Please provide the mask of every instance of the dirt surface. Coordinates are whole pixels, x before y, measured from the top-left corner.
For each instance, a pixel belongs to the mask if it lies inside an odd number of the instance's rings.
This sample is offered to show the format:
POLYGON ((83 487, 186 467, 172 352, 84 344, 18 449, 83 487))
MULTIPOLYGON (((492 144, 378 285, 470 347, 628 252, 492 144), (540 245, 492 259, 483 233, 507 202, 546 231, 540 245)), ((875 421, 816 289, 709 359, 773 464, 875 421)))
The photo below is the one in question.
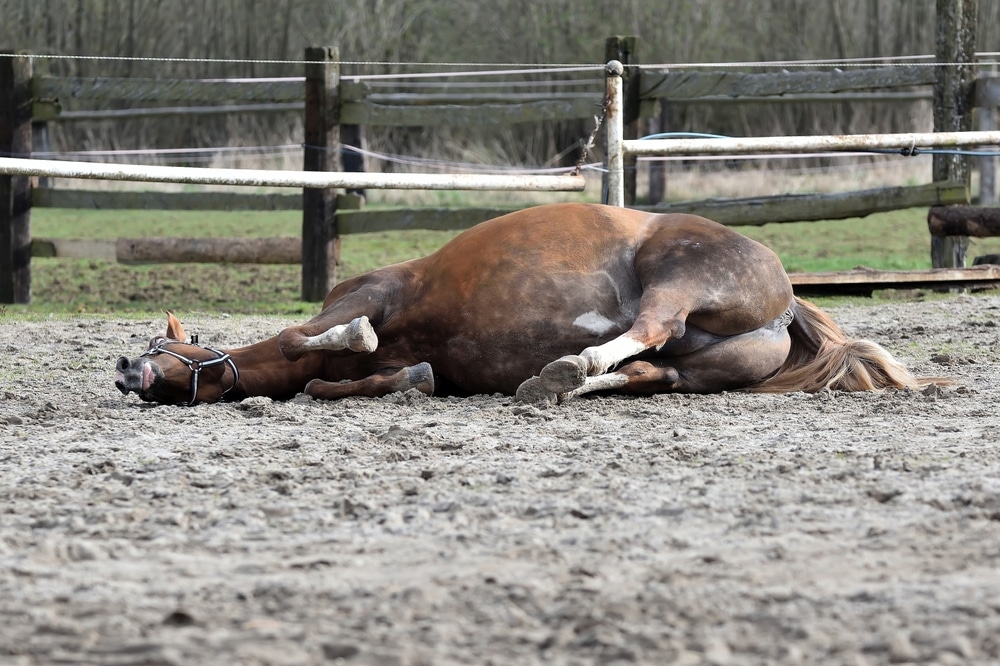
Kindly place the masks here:
MULTIPOLYGON (((767 664, 996 663, 1000 658, 1000 386, 1000 297, 957 296, 945 301, 834 308, 832 313, 850 333, 880 341, 922 374, 954 376, 955 386, 879 394, 661 396, 635 399, 598 397, 542 409, 499 396, 444 400, 413 394, 326 403, 300 397, 284 404, 262 399, 193 408, 149 406, 118 394, 111 381, 116 357, 136 354, 165 323, 86 316, 30 322, 0 318, 0 497, 0 663, 201 664, 417 664, 646 663, 767 664)), ((292 319, 188 315, 184 323, 209 346, 236 346, 274 334, 292 319)))

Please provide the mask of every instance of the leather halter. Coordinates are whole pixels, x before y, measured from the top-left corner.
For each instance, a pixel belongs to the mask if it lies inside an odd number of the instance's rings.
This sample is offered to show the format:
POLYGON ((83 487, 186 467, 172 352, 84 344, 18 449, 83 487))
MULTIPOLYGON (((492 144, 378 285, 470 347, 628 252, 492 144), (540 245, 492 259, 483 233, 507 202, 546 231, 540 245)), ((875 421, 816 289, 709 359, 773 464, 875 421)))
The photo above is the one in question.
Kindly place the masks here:
POLYGON ((209 347, 203 347, 197 344, 197 337, 188 346, 194 346, 216 354, 216 358, 205 361, 200 361, 196 359, 191 359, 165 347, 169 344, 185 344, 175 340, 164 340, 140 355, 143 357, 164 354, 171 356, 184 363, 191 373, 191 397, 185 406, 193 406, 196 402, 199 385, 200 371, 206 368, 221 364, 226 364, 232 369, 234 376, 233 384, 221 394, 220 399, 236 387, 239 381, 239 370, 229 354, 209 347))

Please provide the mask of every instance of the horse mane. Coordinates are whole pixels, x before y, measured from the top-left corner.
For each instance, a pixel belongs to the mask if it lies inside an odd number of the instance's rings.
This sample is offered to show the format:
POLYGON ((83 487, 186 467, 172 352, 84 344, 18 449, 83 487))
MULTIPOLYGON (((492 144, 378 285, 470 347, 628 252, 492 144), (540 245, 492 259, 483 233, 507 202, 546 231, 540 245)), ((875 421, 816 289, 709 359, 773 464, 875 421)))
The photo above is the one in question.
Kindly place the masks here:
POLYGON ((785 362, 773 376, 750 388, 751 391, 776 393, 800 391, 817 392, 825 389, 847 391, 876 391, 889 388, 902 389, 917 389, 933 384, 951 384, 950 380, 942 378, 920 378, 915 376, 883 347, 869 340, 849 338, 830 316, 811 303, 796 297, 793 304, 794 318, 788 329, 791 339, 791 347, 785 362))

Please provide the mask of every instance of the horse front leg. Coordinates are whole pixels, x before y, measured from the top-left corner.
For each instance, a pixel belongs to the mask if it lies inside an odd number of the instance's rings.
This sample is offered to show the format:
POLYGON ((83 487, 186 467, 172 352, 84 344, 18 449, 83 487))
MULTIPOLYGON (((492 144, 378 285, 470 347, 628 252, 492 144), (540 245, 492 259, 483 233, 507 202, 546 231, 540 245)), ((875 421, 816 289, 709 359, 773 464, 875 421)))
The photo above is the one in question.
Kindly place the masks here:
POLYGON ((378 338, 367 316, 360 316, 345 324, 335 325, 325 329, 313 330, 317 327, 301 326, 284 329, 278 336, 279 346, 284 357, 289 360, 296 361, 309 351, 318 350, 337 351, 345 349, 361 353, 369 353, 375 351, 378 345, 378 338))
POLYGON ((434 395, 434 375, 429 363, 423 362, 418 364, 397 370, 388 370, 356 381, 340 382, 330 382, 315 378, 306 385, 304 392, 317 399, 332 400, 355 396, 378 398, 397 392, 404 392, 411 389, 415 389, 427 395, 434 395))

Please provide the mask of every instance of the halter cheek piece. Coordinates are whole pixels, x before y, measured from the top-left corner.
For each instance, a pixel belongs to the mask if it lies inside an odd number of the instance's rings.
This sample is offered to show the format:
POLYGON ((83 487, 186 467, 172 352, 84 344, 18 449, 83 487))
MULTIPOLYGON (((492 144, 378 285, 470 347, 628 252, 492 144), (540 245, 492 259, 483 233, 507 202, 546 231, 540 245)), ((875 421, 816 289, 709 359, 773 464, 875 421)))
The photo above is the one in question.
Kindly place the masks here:
POLYGON ((204 361, 189 358, 167 348, 167 345, 176 344, 184 344, 179 341, 165 339, 143 353, 140 357, 155 356, 161 354, 171 356, 184 363, 191 373, 191 397, 186 406, 191 406, 195 404, 199 386, 200 373, 202 369, 225 363, 232 369, 234 376, 233 384, 221 393, 220 399, 236 387, 239 381, 239 370, 230 355, 215 349, 201 346, 197 344, 197 336, 188 344, 216 354, 216 358, 204 361))

